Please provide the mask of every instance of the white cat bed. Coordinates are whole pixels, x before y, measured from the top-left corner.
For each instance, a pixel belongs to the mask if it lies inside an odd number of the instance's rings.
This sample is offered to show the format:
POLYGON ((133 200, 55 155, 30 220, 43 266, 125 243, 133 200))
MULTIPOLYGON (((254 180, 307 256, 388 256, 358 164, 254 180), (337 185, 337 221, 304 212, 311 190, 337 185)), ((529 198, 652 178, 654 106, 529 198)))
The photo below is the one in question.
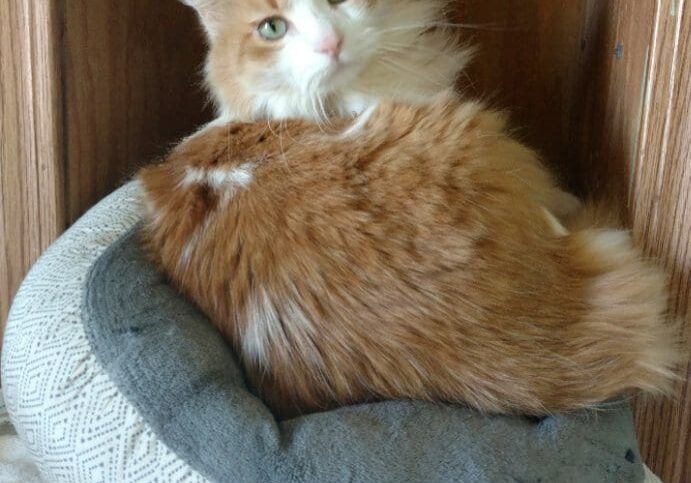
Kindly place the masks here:
POLYGON ((175 293, 141 255, 132 230, 137 222, 137 186, 130 183, 100 203, 76 224, 43 256, 28 276, 13 305, 2 351, 2 379, 7 405, 14 424, 49 482, 179 482, 223 481, 236 482, 342 482, 551 481, 643 481, 644 468, 640 461, 628 407, 534 420, 524 418, 487 417, 459 407, 406 402, 393 402, 358 406, 277 423, 265 407, 246 388, 232 353, 199 312, 175 293))
POLYGON ((13 423, 35 458, 45 479, 50 482, 206 481, 161 442, 103 370, 91 350, 82 321, 82 309, 85 281, 91 267, 107 247, 133 226, 138 219, 135 203, 137 187, 130 184, 102 201, 52 246, 30 272, 13 304, 6 331, 2 355, 2 383, 7 406, 13 423))

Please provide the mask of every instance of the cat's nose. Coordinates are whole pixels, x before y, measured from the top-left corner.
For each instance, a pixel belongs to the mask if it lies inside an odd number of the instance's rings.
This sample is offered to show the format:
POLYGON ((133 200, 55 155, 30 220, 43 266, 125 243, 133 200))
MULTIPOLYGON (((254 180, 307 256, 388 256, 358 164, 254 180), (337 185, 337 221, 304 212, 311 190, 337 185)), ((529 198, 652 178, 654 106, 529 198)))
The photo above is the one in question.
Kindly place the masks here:
POLYGON ((343 35, 337 32, 331 32, 320 40, 315 48, 316 52, 327 55, 334 60, 338 60, 343 46, 343 35))

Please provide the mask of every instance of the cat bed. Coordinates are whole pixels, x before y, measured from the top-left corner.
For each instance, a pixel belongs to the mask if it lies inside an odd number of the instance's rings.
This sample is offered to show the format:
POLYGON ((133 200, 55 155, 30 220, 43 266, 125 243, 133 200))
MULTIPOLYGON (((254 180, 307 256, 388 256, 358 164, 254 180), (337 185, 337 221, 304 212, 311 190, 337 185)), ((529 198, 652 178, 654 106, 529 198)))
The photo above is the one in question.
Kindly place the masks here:
POLYGON ((603 410, 538 419, 482 415, 462 407, 411 402, 389 402, 350 407, 278 423, 264 405, 248 391, 233 353, 200 312, 176 293, 142 255, 136 239, 138 185, 130 183, 97 205, 50 248, 29 274, 13 305, 2 351, 2 382, 11 419, 49 482, 150 481, 181 482, 223 481, 232 482, 396 482, 636 482, 645 479, 628 406, 615 404, 603 410))

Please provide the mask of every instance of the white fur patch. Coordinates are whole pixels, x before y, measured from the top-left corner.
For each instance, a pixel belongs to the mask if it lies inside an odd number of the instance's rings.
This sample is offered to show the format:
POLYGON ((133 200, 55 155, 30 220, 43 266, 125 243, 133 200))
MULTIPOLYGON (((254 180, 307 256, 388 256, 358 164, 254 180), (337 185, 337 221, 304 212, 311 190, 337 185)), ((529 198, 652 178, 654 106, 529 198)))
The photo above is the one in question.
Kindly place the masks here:
POLYGON ((194 184, 199 184, 203 183, 216 190, 244 188, 248 188, 254 179, 253 172, 255 166, 254 163, 246 163, 238 167, 232 168, 216 168, 208 169, 192 167, 188 167, 181 182, 183 187, 187 187, 194 184))
POLYGON ((543 207, 543 213, 548 223, 556 236, 563 237, 569 235, 569 231, 563 225, 550 211, 543 207))
POLYGON ((181 187, 188 187, 195 184, 199 184, 203 182, 205 177, 205 171, 199 168, 192 168, 188 167, 185 171, 185 175, 181 181, 181 187))
MULTIPOLYGON (((229 203, 239 190, 248 188, 254 179, 253 170, 255 165, 251 163, 246 163, 238 167, 232 168, 214 168, 207 170, 202 168, 188 167, 180 184, 182 188, 188 187, 197 184, 205 184, 220 194, 220 203, 222 208, 229 203)), ((208 214, 203 224, 191 235, 182 252, 179 262, 179 268, 184 269, 190 261, 192 255, 198 244, 205 236, 212 219, 213 214, 208 214)))
POLYGON ((251 296, 246 311, 246 327, 242 337, 242 344, 243 358, 249 362, 264 367, 268 367, 270 362, 269 352, 272 345, 278 348, 289 349, 288 342, 277 310, 269 297, 263 289, 259 289, 255 295, 251 296))
POLYGON ((192 256, 200 241, 204 239, 207 233, 208 228, 211 223, 211 218, 207 217, 201 226, 194 231, 185 245, 178 263, 179 269, 183 270, 187 268, 192 256))
POLYGON ((142 205, 144 209, 144 216, 154 227, 158 227, 161 223, 164 218, 164 214, 162 209, 158 209, 154 204, 152 200, 147 197, 143 199, 142 205))
POLYGON ((253 171, 254 165, 251 163, 245 163, 239 167, 228 170, 228 169, 217 168, 209 171, 207 175, 207 181, 210 187, 220 190, 226 187, 236 187, 247 188, 253 180, 253 171))
POLYGON ((593 237, 594 246, 601 251, 605 252, 615 250, 630 249, 632 245, 630 236, 628 232, 624 230, 604 230, 597 233, 597 236, 593 237))
POLYGON ((243 358, 249 362, 264 367, 268 367, 270 360, 270 351, 285 351, 287 356, 294 348, 288 343, 287 332, 290 332, 291 338, 300 348, 301 356, 309 358, 315 367, 320 367, 322 362, 310 336, 314 334, 314 325, 300 308, 298 304, 290 300, 281 302, 280 310, 264 290, 260 289, 251 297, 246 312, 246 327, 242 337, 243 358), (283 320, 279 313, 283 312, 283 320))
POLYGON ((633 247, 633 242, 630 233, 624 230, 601 230, 593 232, 591 239, 591 246, 593 251, 605 259, 613 262, 625 259, 629 256, 633 247))

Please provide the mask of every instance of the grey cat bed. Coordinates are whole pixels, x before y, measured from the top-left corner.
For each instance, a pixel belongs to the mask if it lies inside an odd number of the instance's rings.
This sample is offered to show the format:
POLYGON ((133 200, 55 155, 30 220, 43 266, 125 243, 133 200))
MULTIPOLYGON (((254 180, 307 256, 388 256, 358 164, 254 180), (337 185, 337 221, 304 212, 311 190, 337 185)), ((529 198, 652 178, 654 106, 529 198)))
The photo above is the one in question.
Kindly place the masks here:
POLYGON ((200 312, 175 292, 141 253, 136 236, 135 185, 128 185, 90 212, 39 263, 26 282, 13 309, 3 359, 3 376, 9 383, 8 405, 19 431, 39 459, 44 474, 56 477, 50 481, 96 481, 92 475, 104 475, 104 481, 183 481, 266 482, 374 482, 640 482, 645 478, 627 405, 571 415, 557 415, 540 420, 517 417, 485 416, 458 406, 395 401, 351 407, 277 423, 264 404, 249 392, 233 353, 200 312), (73 477, 61 477, 68 460, 84 470, 73 477), (53 381, 45 370, 57 377, 57 382, 45 382, 43 391, 28 382, 31 376, 53 381), (62 420, 68 436, 52 442, 62 420), (54 304, 67 294, 71 297, 68 304, 54 304), (38 335, 43 344, 30 350, 38 335), (46 311, 31 309, 43 301, 46 311), (40 324, 41 318, 51 316, 50 322, 40 324))

